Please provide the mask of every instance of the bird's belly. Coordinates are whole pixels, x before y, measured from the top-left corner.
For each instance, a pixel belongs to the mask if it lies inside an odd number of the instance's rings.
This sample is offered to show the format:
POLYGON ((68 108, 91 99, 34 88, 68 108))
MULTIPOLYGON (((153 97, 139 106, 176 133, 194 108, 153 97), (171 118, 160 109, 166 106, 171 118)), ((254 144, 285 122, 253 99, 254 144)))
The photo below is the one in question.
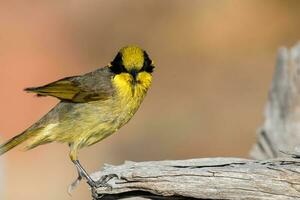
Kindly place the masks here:
POLYGON ((94 113, 93 122, 88 125, 88 131, 84 131, 80 133, 81 137, 81 142, 80 146, 82 147, 91 145, 102 140, 115 132, 129 121, 133 116, 139 107, 141 103, 140 99, 131 98, 130 100, 126 102, 118 101, 114 100, 106 102, 106 105, 99 106, 100 110, 94 113), (117 104, 114 102, 120 102, 117 104))

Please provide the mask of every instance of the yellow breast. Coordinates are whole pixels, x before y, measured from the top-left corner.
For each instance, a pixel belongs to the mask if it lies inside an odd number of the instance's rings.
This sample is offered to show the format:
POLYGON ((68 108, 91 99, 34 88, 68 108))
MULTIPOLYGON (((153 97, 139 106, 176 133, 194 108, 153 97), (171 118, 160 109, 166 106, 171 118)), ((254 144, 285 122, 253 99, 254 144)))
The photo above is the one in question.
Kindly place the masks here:
POLYGON ((137 76, 135 81, 133 78, 130 74, 126 73, 122 73, 114 76, 112 79, 113 85, 115 86, 116 90, 116 98, 118 99, 118 103, 123 112, 126 119, 123 119, 127 122, 133 115, 136 112, 145 96, 148 90, 151 85, 152 80, 152 76, 150 73, 144 72, 140 72, 137 76))

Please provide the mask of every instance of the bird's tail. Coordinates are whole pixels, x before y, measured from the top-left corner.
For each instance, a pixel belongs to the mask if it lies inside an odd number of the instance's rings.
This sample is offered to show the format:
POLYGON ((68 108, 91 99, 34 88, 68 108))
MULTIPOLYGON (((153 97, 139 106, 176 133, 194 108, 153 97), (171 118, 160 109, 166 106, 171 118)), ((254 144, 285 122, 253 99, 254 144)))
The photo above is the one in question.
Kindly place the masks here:
POLYGON ((6 152, 10 150, 16 146, 20 144, 30 137, 31 135, 28 131, 24 131, 24 132, 10 139, 6 142, 5 143, 0 145, 0 156, 6 152))

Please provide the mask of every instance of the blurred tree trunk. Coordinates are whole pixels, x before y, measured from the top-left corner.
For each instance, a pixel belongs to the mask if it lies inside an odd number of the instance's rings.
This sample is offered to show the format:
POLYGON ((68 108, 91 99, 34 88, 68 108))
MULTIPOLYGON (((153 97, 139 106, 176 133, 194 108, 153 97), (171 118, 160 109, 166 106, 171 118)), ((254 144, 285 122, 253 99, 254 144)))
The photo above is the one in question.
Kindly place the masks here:
POLYGON ((275 199, 300 199, 300 157, 298 157, 296 148, 300 140, 300 43, 290 50, 283 48, 279 50, 276 66, 265 112, 265 122, 258 132, 257 142, 253 147, 251 151, 252 157, 260 160, 251 160, 235 158, 208 158, 187 160, 142 162, 138 163, 132 162, 128 162, 119 166, 111 166, 107 165, 102 171, 94 173, 92 178, 99 179, 102 175, 113 174, 119 178, 113 178, 108 182, 112 188, 98 188, 96 192, 104 195, 101 199, 120 199, 130 197, 137 197, 151 199, 258 199, 266 200, 275 199))

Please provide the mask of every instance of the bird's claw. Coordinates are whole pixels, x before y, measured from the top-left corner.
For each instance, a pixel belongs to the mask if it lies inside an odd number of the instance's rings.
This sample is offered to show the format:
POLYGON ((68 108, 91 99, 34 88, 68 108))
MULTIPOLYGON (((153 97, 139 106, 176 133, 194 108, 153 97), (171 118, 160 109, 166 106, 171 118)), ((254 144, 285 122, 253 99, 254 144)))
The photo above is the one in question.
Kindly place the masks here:
POLYGON ((109 184, 107 183, 113 178, 118 176, 114 174, 108 174, 110 175, 105 175, 100 178, 99 180, 95 181, 91 182, 93 183, 88 182, 89 186, 90 185, 92 193, 92 197, 95 199, 99 199, 104 196, 102 194, 98 194, 97 192, 97 188, 104 187, 108 190, 112 190, 112 186, 109 184))
POLYGON ((91 188, 92 196, 93 200, 96 200, 101 199, 104 195, 103 194, 99 194, 97 191, 97 188, 93 187, 91 188))
POLYGON ((105 175, 100 178, 99 180, 91 182, 92 183, 88 182, 88 184, 93 188, 106 187, 112 189, 111 185, 108 184, 108 182, 113 178, 118 176, 114 174, 108 174, 110 175, 105 175))

